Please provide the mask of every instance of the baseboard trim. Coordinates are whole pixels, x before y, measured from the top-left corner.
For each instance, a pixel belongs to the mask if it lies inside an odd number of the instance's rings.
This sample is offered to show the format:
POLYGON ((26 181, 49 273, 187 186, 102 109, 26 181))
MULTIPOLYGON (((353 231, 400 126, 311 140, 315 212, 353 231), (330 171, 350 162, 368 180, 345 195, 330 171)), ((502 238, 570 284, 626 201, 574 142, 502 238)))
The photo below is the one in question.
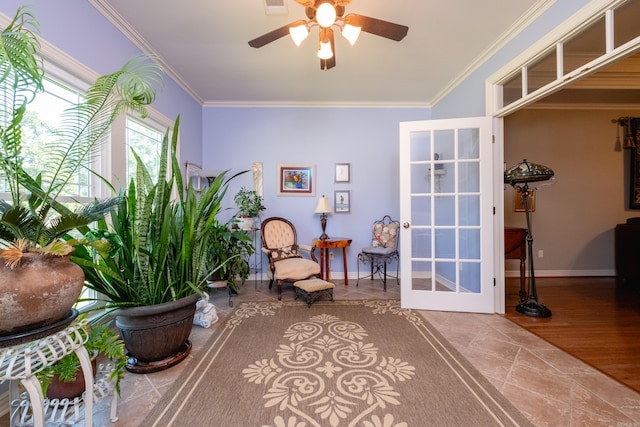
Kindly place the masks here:
MULTIPOLYGON (((616 275, 614 270, 535 270, 535 277, 613 277, 616 275)), ((520 276, 519 270, 507 270, 505 273, 505 277, 511 278, 520 276)))

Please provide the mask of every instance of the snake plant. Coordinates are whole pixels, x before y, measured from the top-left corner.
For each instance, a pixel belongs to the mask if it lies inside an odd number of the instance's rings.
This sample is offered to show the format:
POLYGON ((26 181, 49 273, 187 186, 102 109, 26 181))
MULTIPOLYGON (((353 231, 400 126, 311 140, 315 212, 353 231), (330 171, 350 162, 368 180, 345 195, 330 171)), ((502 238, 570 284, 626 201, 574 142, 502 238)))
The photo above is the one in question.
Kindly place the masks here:
POLYGON ((81 266, 85 273, 86 286, 98 292, 105 297, 107 308, 119 308, 135 306, 145 306, 174 301, 201 291, 206 285, 206 279, 215 271, 223 267, 213 262, 210 250, 215 241, 219 238, 216 217, 227 189, 227 182, 239 174, 226 179, 226 172, 221 174, 198 194, 190 181, 185 185, 176 152, 180 118, 178 117, 172 131, 165 133, 161 146, 157 181, 153 182, 151 175, 143 161, 133 152, 136 162, 136 173, 118 199, 118 206, 110 214, 110 221, 102 220, 98 222, 98 228, 90 232, 86 239, 106 242, 111 249, 108 253, 100 253, 90 246, 79 246, 71 257, 72 261, 81 266))
POLYGON ((10 267, 18 265, 24 252, 38 252, 53 255, 67 255, 73 250, 72 244, 61 238, 70 231, 87 225, 103 217, 118 201, 113 199, 86 204, 74 212, 64 208, 56 200, 76 172, 85 165, 88 159, 99 151, 107 139, 111 125, 120 114, 132 110, 146 116, 145 107, 154 101, 156 94, 155 86, 163 79, 159 66, 146 56, 135 57, 116 72, 99 77, 87 92, 84 101, 67 109, 64 113, 55 143, 48 147, 48 163, 37 176, 32 176, 23 169, 23 139, 22 124, 28 105, 43 89, 44 67, 39 51, 39 23, 27 7, 20 7, 7 27, 0 34, 0 177, 7 180, 11 197, 11 201, 0 201, 0 255, 10 267))

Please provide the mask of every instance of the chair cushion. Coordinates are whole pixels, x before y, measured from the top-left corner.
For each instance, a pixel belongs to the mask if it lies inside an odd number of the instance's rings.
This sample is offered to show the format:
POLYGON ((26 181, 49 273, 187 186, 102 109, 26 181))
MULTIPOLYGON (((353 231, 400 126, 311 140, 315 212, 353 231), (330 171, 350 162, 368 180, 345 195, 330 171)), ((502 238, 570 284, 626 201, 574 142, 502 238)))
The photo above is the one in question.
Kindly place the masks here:
POLYGON ((397 248, 393 247, 370 247, 362 249, 364 250, 361 251, 366 254, 381 255, 389 255, 395 252, 397 248))
POLYGON ((275 261, 279 261, 290 258, 300 258, 301 256, 298 250, 298 246, 295 244, 288 246, 284 247, 275 249, 271 249, 269 252, 269 256, 275 261))
POLYGON ((373 229, 373 233, 372 246, 377 247, 390 248, 395 249, 397 244, 397 237, 399 228, 399 224, 387 224, 375 223, 373 229))
POLYGON ((310 260, 303 258, 286 258, 275 263, 275 271, 274 278, 277 280, 281 279, 284 280, 300 280, 305 279, 320 273, 320 268, 319 264, 310 260))

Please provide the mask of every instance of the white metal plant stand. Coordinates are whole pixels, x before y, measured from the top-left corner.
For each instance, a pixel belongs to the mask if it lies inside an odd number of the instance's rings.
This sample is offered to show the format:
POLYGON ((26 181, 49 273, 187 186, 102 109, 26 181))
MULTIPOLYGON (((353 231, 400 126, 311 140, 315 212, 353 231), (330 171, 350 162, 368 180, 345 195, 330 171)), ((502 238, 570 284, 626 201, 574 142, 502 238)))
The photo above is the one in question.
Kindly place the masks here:
MULTIPOLYGON (((0 383, 9 380, 12 399, 11 417, 12 427, 15 415, 17 425, 40 427, 45 426, 45 412, 49 419, 55 419, 61 408, 60 401, 53 405, 53 401, 45 401, 40 384, 37 378, 36 374, 74 351, 78 358, 85 377, 86 390, 83 396, 86 427, 92 427, 92 420, 94 397, 94 382, 90 358, 84 346, 88 336, 85 321, 79 321, 65 328, 46 335, 47 331, 40 334, 31 336, 32 340, 26 342, 18 340, 16 344, 0 348, 0 383), (19 382, 23 385, 26 391, 20 401, 25 403, 17 403, 12 396, 19 394, 18 389, 19 382)), ((77 405, 72 412, 79 412, 81 408, 77 405)), ((24 339, 29 339, 30 335, 26 334, 24 339)))

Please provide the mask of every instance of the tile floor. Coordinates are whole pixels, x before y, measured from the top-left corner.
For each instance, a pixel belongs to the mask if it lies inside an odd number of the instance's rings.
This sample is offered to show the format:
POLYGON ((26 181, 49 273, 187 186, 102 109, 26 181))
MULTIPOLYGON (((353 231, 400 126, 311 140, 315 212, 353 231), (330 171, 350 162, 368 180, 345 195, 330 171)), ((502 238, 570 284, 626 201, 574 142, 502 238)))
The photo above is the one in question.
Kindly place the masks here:
MULTIPOLYGON (((640 426, 640 394, 615 381, 521 328, 500 315, 436 312, 423 312, 424 317, 432 324, 536 426, 640 426)), ((94 426, 132 427, 140 426, 143 418, 175 381, 179 381, 182 372, 197 356, 201 347, 216 329, 219 322, 208 329, 194 327, 191 337, 194 349, 185 361, 165 371, 146 375, 128 374, 122 385, 122 394, 118 408, 119 421, 112 423, 108 420, 108 410, 99 411, 94 420, 94 426)), ((361 281, 358 288, 353 280, 347 288, 339 282, 335 290, 335 299, 399 299, 401 293, 395 283, 388 285, 388 292, 383 292, 381 282, 361 281)), ((239 295, 233 298, 234 302, 276 299, 278 292, 269 290, 266 282, 245 284, 239 295)), ((212 290, 211 300, 215 305, 221 320, 231 313, 226 290, 212 290)), ((283 299, 293 299, 293 289, 289 286, 284 286, 283 299)))

